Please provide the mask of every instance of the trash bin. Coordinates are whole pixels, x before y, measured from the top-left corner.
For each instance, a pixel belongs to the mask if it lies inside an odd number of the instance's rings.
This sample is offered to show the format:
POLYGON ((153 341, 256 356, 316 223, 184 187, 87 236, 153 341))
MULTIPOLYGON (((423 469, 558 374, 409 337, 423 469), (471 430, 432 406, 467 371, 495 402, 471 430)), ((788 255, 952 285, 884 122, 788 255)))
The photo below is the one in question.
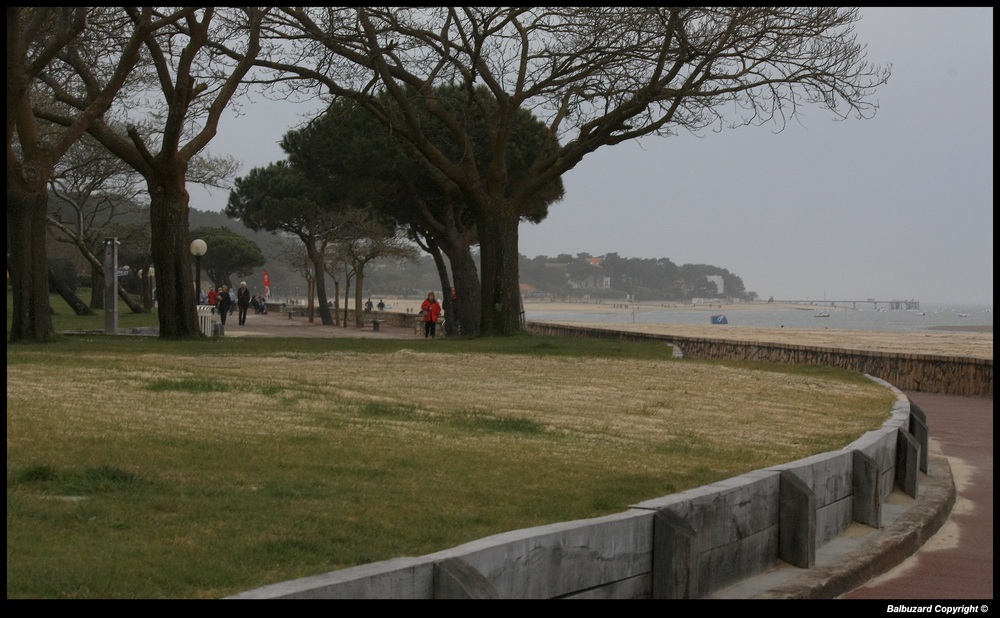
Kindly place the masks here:
POLYGON ((380 332, 380 328, 381 320, 373 320, 372 325, 373 323, 373 332, 380 332))

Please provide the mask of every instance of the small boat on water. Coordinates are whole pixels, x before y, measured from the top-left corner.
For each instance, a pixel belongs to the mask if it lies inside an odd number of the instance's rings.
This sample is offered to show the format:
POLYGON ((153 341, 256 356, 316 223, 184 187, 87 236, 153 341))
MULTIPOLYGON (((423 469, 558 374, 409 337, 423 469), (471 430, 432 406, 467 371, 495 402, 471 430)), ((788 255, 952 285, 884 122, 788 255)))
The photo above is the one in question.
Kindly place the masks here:
POLYGON ((712 315, 711 318, 711 324, 728 324, 728 321, 725 315, 712 315))
POLYGON ((965 318, 970 317, 970 314, 966 313, 959 313, 958 316, 959 317, 965 318))
POLYGON ((828 312, 819 312, 815 314, 814 313, 814 317, 821 318, 828 318, 832 315, 828 312))

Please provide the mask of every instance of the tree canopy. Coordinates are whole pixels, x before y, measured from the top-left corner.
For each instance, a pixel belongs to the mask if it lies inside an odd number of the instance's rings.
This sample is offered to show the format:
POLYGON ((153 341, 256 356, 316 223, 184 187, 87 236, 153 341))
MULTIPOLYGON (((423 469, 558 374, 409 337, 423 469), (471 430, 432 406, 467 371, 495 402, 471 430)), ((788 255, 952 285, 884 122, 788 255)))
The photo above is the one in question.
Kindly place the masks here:
POLYGON ((868 118, 876 112, 875 92, 889 77, 889 69, 870 64, 854 31, 858 10, 833 7, 300 7, 248 8, 183 7, 172 12, 149 8, 109 7, 86 9, 8 8, 8 205, 9 261, 14 301, 11 339, 47 340, 49 333, 44 243, 46 184, 54 162, 86 130, 144 175, 151 198, 152 252, 159 280, 161 338, 197 334, 186 223, 188 167, 215 135, 222 112, 250 82, 352 102, 364 108, 425 165, 432 180, 458 195, 474 217, 481 255, 481 327, 484 334, 507 334, 522 328, 518 272, 518 226, 559 178, 592 151, 643 136, 726 129, 775 122, 780 129, 806 106, 824 107, 835 119, 868 118), (514 137, 526 111, 546 126, 537 147, 520 153, 514 137), (35 118, 43 118, 67 128, 57 140, 41 139, 35 118), (144 137, 140 120, 152 118, 155 140, 144 137), (511 163, 522 159, 522 175, 511 163))
MULTIPOLYGON (((596 149, 651 134, 669 136, 681 131, 699 131, 790 120, 804 105, 820 105, 838 118, 869 117, 875 112, 874 91, 888 79, 889 70, 867 63, 865 47, 853 35, 858 11, 833 7, 376 7, 324 8, 280 7, 266 17, 269 37, 258 62, 281 80, 297 75, 303 88, 359 102, 459 190, 476 215, 482 258, 482 330, 488 334, 507 334, 521 328, 517 249, 518 227, 526 202, 596 149), (547 125, 547 139, 520 179, 512 179, 507 158, 518 113, 528 109, 547 125), (449 153, 428 132, 442 126, 460 146, 475 141, 466 120, 476 108, 488 122, 486 157, 471 147, 449 153), (495 103, 489 110, 480 106, 475 91, 482 85, 495 103), (436 87, 455 84, 464 96, 442 96, 436 87), (420 110, 425 108, 439 122, 427 124, 420 110)), ((225 52, 240 58, 238 49, 225 52)))
MULTIPOLYGON (((331 105, 323 115, 301 129, 287 133, 282 142, 291 164, 305 170, 312 183, 336 184, 338 198, 355 205, 363 205, 409 229, 412 237, 432 255, 442 252, 450 263, 450 280, 447 268, 439 268, 442 290, 455 289, 461 303, 453 303, 451 294, 444 295, 445 311, 452 323, 461 322, 464 334, 478 334, 480 318, 480 280, 471 249, 480 242, 475 211, 458 187, 425 161, 407 142, 394 138, 390 129, 379 123, 364 107, 348 99, 342 99, 331 105)), ((476 90, 477 104, 465 118, 470 143, 458 143, 434 115, 425 109, 420 109, 427 133, 448 156, 459 157, 462 150, 471 148, 480 159, 490 161, 488 117, 479 112, 496 104, 482 87, 476 90)), ((520 110, 507 154, 510 177, 515 183, 526 174, 534 157, 549 137, 546 127, 525 110, 520 110)), ((522 219, 537 223, 544 219, 551 204, 561 199, 564 192, 561 178, 557 178, 523 205, 522 219)), ((463 98, 466 93, 454 86, 442 86, 437 88, 440 98, 463 98)))
POLYGON ((333 325, 334 319, 328 307, 324 273, 327 246, 334 241, 344 225, 344 220, 328 205, 338 197, 326 195, 327 185, 321 182, 314 182, 305 171, 287 161, 280 161, 262 168, 254 168, 245 176, 236 179, 225 209, 226 215, 240 221, 252 230, 259 231, 282 232, 298 239, 303 243, 315 282, 322 324, 333 325))
POLYGON ((539 292, 560 296, 587 296, 606 299, 661 300, 681 301, 699 298, 753 300, 757 295, 745 289, 742 279, 725 268, 704 264, 686 264, 679 266, 668 258, 623 258, 614 252, 597 258, 583 253, 576 256, 560 255, 555 257, 537 256, 531 260, 521 257, 521 282, 530 285, 539 292))
POLYGON ((13 299, 11 341, 49 342, 52 332, 48 294, 49 275, 46 252, 47 185, 57 161, 108 110, 139 61, 143 39, 176 19, 178 15, 158 15, 149 8, 134 10, 127 26, 123 26, 117 8, 95 7, 7 7, 7 203, 8 265, 13 299), (52 119, 48 114, 57 112, 64 131, 43 131, 38 117, 52 119))
MULTIPOLYGON (((216 134, 222 114, 242 88, 257 53, 261 11, 254 8, 183 7, 171 13, 152 8, 103 7, 113 17, 104 27, 105 40, 88 45, 85 57, 73 57, 67 64, 67 75, 83 83, 107 70, 107 56, 115 54, 115 46, 106 43, 132 31, 143 60, 127 76, 127 83, 85 128, 104 146, 143 176, 150 198, 151 252, 156 267, 159 332, 161 338, 200 336, 197 320, 188 239, 189 196, 186 188, 191 162, 196 160, 216 134), (215 53, 211 42, 239 40, 244 57, 237 62, 215 53)), ((57 124, 73 127, 73 117, 60 110, 35 109, 35 114, 57 124)), ((57 98, 64 109, 76 114, 81 103, 72 93, 57 91, 57 98)))
POLYGON ((198 239, 205 241, 207 248, 205 255, 200 258, 201 267, 205 270, 214 287, 226 285, 233 289, 231 278, 234 274, 240 277, 248 276, 257 268, 263 266, 266 260, 259 246, 251 240, 225 227, 202 227, 190 231, 191 240, 198 239))

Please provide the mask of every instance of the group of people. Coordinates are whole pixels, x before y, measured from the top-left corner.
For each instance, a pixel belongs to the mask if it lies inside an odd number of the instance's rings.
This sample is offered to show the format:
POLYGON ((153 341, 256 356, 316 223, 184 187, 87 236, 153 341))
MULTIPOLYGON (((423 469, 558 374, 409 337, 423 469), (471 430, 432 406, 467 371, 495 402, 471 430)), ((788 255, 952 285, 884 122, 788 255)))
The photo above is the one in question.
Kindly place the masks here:
POLYGON ((252 303, 256 300, 255 308, 258 313, 266 313, 266 304, 263 300, 255 296, 252 298, 246 282, 241 282, 238 290, 233 290, 227 285, 223 285, 217 289, 210 289, 207 298, 208 304, 216 307, 221 323, 225 326, 227 317, 238 310, 238 322, 240 326, 245 325, 248 311, 252 303))
MULTIPOLYGON (((220 317, 221 323, 225 326, 227 317, 232 314, 234 310, 238 310, 238 322, 240 326, 245 325, 249 308, 253 306, 257 314, 267 314, 266 301, 262 298, 251 294, 245 282, 241 282, 239 288, 234 291, 224 284, 217 289, 210 289, 207 298, 208 304, 215 306, 220 317)), ((424 332, 425 338, 436 338, 436 328, 442 312, 442 306, 436 299, 434 292, 430 292, 422 303, 420 312, 424 320, 424 332)), ((373 307, 370 298, 366 304, 366 311, 370 312, 373 307)), ((378 306, 380 311, 384 309, 384 301, 379 301, 378 306)))

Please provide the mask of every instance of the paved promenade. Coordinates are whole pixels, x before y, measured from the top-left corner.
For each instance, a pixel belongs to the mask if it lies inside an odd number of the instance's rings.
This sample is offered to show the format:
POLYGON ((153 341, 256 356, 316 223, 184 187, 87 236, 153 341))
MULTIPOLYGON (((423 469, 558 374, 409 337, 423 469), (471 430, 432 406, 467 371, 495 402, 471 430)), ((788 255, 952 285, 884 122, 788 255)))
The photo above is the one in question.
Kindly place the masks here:
MULTIPOLYGON (((931 442, 931 461, 928 475, 921 475, 917 500, 896 492, 884 509, 886 525, 878 532, 866 527, 855 537, 832 542, 817 553, 817 567, 809 570, 783 569, 725 591, 721 598, 815 598, 878 599, 896 602, 921 599, 948 600, 984 600, 993 598, 993 401, 989 399, 907 392, 907 396, 926 412, 931 442)), ((250 315, 246 325, 227 324, 225 337, 361 337, 399 339, 423 338, 413 328, 383 327, 376 333, 370 324, 363 328, 327 326, 283 314, 250 315)))
POLYGON ((374 332, 371 320, 366 320, 366 325, 360 329, 351 323, 347 326, 324 326, 317 315, 312 323, 305 317, 290 317, 284 313, 273 312, 264 315, 250 314, 244 326, 239 326, 235 314, 228 317, 225 332, 225 337, 242 337, 246 336, 263 337, 354 338, 414 339, 423 337, 414 328, 392 327, 382 324, 378 332, 374 332))
POLYGON ((933 453, 936 447, 950 465, 957 493, 956 501, 949 518, 937 533, 923 545, 917 553, 887 573, 842 596, 847 599, 881 599, 898 600, 921 599, 993 599, 993 400, 909 392, 907 396, 926 412, 933 453))

